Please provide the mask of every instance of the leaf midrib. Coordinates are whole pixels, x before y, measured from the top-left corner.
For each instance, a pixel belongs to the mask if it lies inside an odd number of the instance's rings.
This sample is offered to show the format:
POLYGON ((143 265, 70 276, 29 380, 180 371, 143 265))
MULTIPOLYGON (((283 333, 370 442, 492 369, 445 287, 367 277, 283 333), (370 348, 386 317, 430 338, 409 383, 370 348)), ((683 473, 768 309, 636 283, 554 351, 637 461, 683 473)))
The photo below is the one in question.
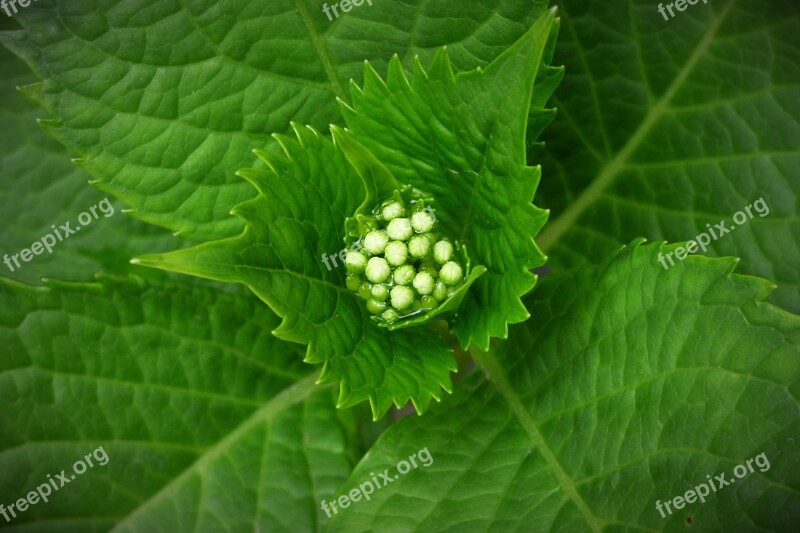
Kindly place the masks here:
POLYGON ((555 477, 566 496, 571 500, 591 529, 597 533, 601 533, 603 522, 594 515, 588 505, 580 495, 574 482, 560 464, 533 420, 525 409, 518 395, 506 378, 505 372, 492 352, 481 352, 473 349, 472 354, 477 364, 482 368, 488 379, 505 400, 515 417, 545 461, 548 467, 555 477))
POLYGON ((237 440, 263 422, 305 400, 315 392, 327 386, 316 384, 320 372, 314 372, 276 395, 262 407, 255 412, 215 445, 209 448, 181 473, 133 510, 116 524, 111 531, 119 531, 131 522, 148 507, 167 495, 170 491, 176 488, 191 475, 206 468, 213 461, 220 457, 227 450, 234 446, 237 440))
POLYGON ((611 186, 617 177, 626 166, 629 159, 636 151, 653 128, 669 110, 672 100, 685 84, 688 78, 713 42, 722 24, 737 1, 731 0, 722 10, 717 18, 713 20, 706 33, 667 89, 647 114, 638 127, 615 157, 605 165, 591 183, 570 206, 540 233, 536 241, 542 251, 546 253, 552 249, 563 235, 576 224, 581 215, 602 197, 607 188, 611 186))
POLYGON ((344 101, 348 101, 346 93, 333 66, 333 63, 320 35, 315 29, 312 21, 307 9, 302 0, 295 0, 296 7, 311 38, 313 44, 332 87, 332 91, 336 97, 344 101))

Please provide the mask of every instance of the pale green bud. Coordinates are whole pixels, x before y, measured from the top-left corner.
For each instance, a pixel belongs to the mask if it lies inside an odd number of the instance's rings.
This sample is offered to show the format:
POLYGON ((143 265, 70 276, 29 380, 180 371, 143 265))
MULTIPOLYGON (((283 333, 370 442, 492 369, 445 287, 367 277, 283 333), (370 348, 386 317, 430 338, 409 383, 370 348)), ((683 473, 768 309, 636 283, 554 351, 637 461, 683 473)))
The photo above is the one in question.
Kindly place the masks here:
POLYGON ((399 316, 396 310, 392 308, 388 308, 381 314, 381 318, 388 323, 392 323, 396 321, 399 317, 399 316))
POLYGON ((363 282, 359 288, 358 291, 359 296, 363 299, 366 300, 370 299, 371 295, 371 284, 367 282, 363 282))
POLYGON ((372 299, 377 301, 382 302, 388 299, 389 295, 389 289, 387 285, 383 284, 376 284, 372 286, 371 293, 372 299))
POLYGON ((455 285, 461 282, 463 278, 463 271, 460 265, 452 261, 449 261, 443 265, 440 271, 440 279, 447 285, 455 285))
POLYGON ((390 290, 391 306, 398 310, 403 310, 408 308, 414 303, 415 295, 414 291, 410 288, 406 286, 395 286, 390 290))
POLYGON ((441 240, 434 245, 433 251, 433 255, 436 262, 440 264, 444 264, 450 260, 453 254, 453 245, 449 242, 445 240, 441 240))
POLYGON ((374 283, 382 283, 388 280, 391 273, 391 269, 388 263, 384 258, 378 257, 371 257, 368 262, 365 271, 365 275, 368 280, 374 283))
POLYGON ((347 275, 346 284, 348 289, 354 292, 358 291, 361 285, 364 280, 360 275, 355 274, 347 275))
POLYGON ((377 255, 383 253, 385 248, 389 241, 388 235, 383 230, 375 230, 368 232, 364 239, 363 244, 368 253, 372 255, 377 255))
POLYGON ((424 211, 419 211, 421 212, 414 213, 411 218, 411 224, 414 230, 418 232, 423 233, 431 231, 434 225, 435 221, 434 217, 428 212, 424 211))
POLYGON ((417 258, 424 258, 430 251, 431 247, 430 240, 426 236, 418 235, 411 238, 408 244, 408 249, 411 256, 417 258))
POLYGON ((379 314, 383 312, 387 307, 386 302, 381 301, 377 301, 373 299, 369 299, 367 302, 367 309, 373 314, 379 314))
POLYGON ((398 241, 392 241, 385 247, 385 257, 388 263, 393 266, 399 266, 405 264, 408 256, 408 250, 404 242, 398 241))
POLYGON ((367 258, 361 251, 350 251, 346 253, 345 262, 345 266, 348 272, 355 274, 358 274, 363 272, 367 264, 367 258))
POLYGON ((396 218, 405 216, 405 209, 401 203, 395 201, 388 204, 383 207, 381 214, 383 219, 387 221, 390 221, 396 218))
POLYGON ((410 222, 408 218, 395 218, 389 222, 386 230, 390 238, 394 240, 407 241, 413 234, 413 230, 410 222))
POLYGON ((399 267, 395 269, 393 276, 393 280, 395 284, 400 285, 407 285, 411 284, 416 274, 416 272, 413 266, 406 264, 399 267))
POLYGON ((423 310, 428 311, 437 307, 438 303, 434 297, 430 295, 422 296, 421 302, 421 306, 423 310))
POLYGON ((412 283, 414 287, 420 295, 428 295, 432 293, 434 288, 435 282, 434 278, 427 272, 424 271, 417 274, 414 279, 412 283))
POLYGON ((435 286, 432 294, 435 299, 440 302, 445 300, 447 297, 448 288, 442 281, 438 281, 435 286))

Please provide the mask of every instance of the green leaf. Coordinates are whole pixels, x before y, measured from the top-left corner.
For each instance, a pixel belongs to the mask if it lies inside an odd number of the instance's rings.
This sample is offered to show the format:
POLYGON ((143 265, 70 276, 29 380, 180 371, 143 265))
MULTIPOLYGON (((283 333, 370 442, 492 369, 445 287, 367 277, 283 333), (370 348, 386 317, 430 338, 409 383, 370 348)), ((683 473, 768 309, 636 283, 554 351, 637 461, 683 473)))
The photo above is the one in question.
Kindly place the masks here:
POLYGON ((542 181, 536 203, 552 209, 551 221, 537 240, 556 270, 596 263, 621 244, 641 235, 653 240, 687 241, 724 219, 729 227, 735 214, 762 197, 770 209, 766 217, 758 215, 710 245, 707 256, 741 256, 743 272, 774 280, 779 284, 770 301, 794 312, 800 312, 800 217, 796 193, 800 188, 800 107, 797 96, 800 91, 800 17, 795 2, 780 0, 766 4, 749 0, 723 0, 693 5, 666 22, 651 1, 627 2, 612 9, 602 3, 577 0, 559 7, 563 24, 556 61, 566 66, 566 77, 554 101, 560 114, 548 131, 548 148, 541 160, 547 179, 542 181))
POLYGON ((173 249, 181 243, 166 232, 126 216, 119 202, 113 202, 113 213, 103 204, 104 211, 97 208, 98 217, 79 232, 59 243, 52 230, 70 221, 72 230, 78 226, 78 217, 100 203, 107 195, 87 186, 90 176, 71 163, 67 151, 41 131, 35 120, 43 113, 36 106, 26 101, 17 93, 16 88, 36 81, 25 65, 5 49, 0 49, 0 125, 0 212, 0 228, 1 256, 9 255, 9 264, 0 264, 4 275, 29 283, 36 283, 43 277, 88 281, 99 271, 118 273, 131 271, 130 258, 142 252, 173 249), (13 256, 49 234, 55 243, 50 254, 45 251, 26 262, 18 256, 15 264, 13 256))
POLYGON ((49 282, 43 287, 31 287, 0 278, 0 342, 5 347, 0 363, 0 500, 6 507, 65 469, 70 474, 74 462, 102 446, 109 460, 105 465, 97 464, 50 496, 49 503, 38 502, 8 524, 20 531, 160 531, 239 529, 270 531, 314 531, 323 517, 318 501, 329 496, 350 470, 354 453, 352 416, 334 408, 332 390, 315 386, 315 376, 308 376, 298 356, 301 347, 275 339, 269 332, 280 320, 254 298, 236 298, 220 292, 177 284, 159 286, 102 278, 99 283, 73 284, 49 282))
POLYGON ((227 216, 232 208, 253 195, 251 189, 234 175, 235 170, 257 164, 250 150, 263 147, 272 132, 290 132, 290 120, 322 128, 341 120, 334 97, 346 98, 345 84, 351 78, 360 79, 361 61, 371 59, 382 69, 393 53, 399 53, 409 68, 416 54, 429 61, 436 49, 448 44, 456 67, 464 70, 487 64, 521 36, 546 8, 545 1, 503 2, 490 6, 458 0, 397 2, 382 1, 360 7, 330 22, 316 0, 273 0, 244 5, 234 0, 209 3, 190 0, 97 4, 40 0, 15 14, 25 30, 4 34, 1 41, 28 62, 44 83, 26 89, 26 94, 45 108, 53 119, 45 124, 47 131, 82 157, 83 167, 99 181, 98 185, 132 207, 139 218, 194 239, 210 240, 237 235, 243 230, 241 220, 227 216))
POLYGON ((495 353, 477 355, 488 378, 473 374, 448 401, 421 418, 407 419, 387 430, 335 494, 370 479, 370 472, 394 471, 397 462, 426 447, 434 462, 428 467, 420 466, 373 493, 371 501, 358 501, 332 518, 330 531, 526 531, 679 530, 691 519, 692 529, 736 531, 790 531, 800 518, 800 456, 796 451, 800 428, 800 318, 761 301, 775 286, 760 279, 731 274, 736 260, 693 257, 666 272, 658 263, 657 255, 675 247, 635 244, 619 251, 597 267, 546 277, 526 303, 537 320, 511 327, 508 342, 499 344, 495 353), (724 472, 729 481, 736 466, 763 453, 771 467, 759 468, 736 482, 663 517, 655 507, 724 472))
MULTIPOLYGON (((484 350, 488 348, 490 337, 506 337, 508 324, 524 321, 529 315, 519 299, 534 286, 536 277, 528 271, 542 265, 545 259, 532 240, 546 221, 547 213, 530 204, 540 178, 540 168, 526 166, 525 133, 533 86, 550 37, 558 28, 551 12, 542 15, 525 35, 486 68, 455 75, 446 50, 437 54, 427 73, 418 60, 414 65, 413 82, 409 83, 398 56, 390 62, 386 83, 368 63, 365 67, 363 88, 353 86, 351 107, 343 105, 345 118, 356 139, 366 146, 393 174, 401 183, 410 184, 436 200, 437 216, 445 234, 467 246, 474 263, 488 267, 488 272, 475 282, 466 297, 452 328, 463 346, 475 343, 484 350)), ((544 89, 551 92, 555 85, 545 84, 544 89)), ((537 98, 543 102, 549 93, 537 98)))
MULTIPOLYGON (((276 135, 284 154, 258 152, 271 169, 247 169, 239 173, 258 190, 258 198, 237 207, 233 212, 247 222, 245 232, 239 237, 208 243, 186 250, 147 256, 136 260, 141 264, 221 281, 244 283, 285 320, 273 333, 283 339, 309 345, 305 360, 310 363, 324 363, 320 382, 340 382, 339 407, 348 407, 369 399, 376 420, 393 404, 401 408, 410 400, 421 414, 433 398, 440 400, 442 390, 451 391, 450 373, 457 369, 451 350, 439 336, 423 328, 390 332, 374 323, 363 301, 345 286, 345 269, 336 260, 345 243, 345 221, 365 205, 374 205, 385 198, 372 196, 398 187, 390 175, 368 152, 349 141, 348 155, 312 128, 295 125, 297 139, 276 135)), ((336 138, 347 137, 343 131, 336 130, 336 138)))

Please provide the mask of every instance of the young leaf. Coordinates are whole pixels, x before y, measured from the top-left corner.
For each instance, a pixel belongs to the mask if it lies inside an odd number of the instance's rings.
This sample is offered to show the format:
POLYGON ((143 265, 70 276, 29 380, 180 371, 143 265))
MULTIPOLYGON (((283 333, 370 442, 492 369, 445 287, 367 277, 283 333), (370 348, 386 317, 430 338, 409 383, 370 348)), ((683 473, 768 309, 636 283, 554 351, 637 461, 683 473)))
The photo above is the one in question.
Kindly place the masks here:
POLYGON ((242 221, 229 216, 230 209, 250 197, 252 190, 234 175, 235 170, 257 163, 250 150, 263 147, 272 132, 290 132, 290 120, 322 128, 342 120, 334 98, 346 98, 346 80, 360 78, 360 63, 367 58, 383 67, 394 52, 402 54, 408 67, 417 53, 428 60, 436 49, 449 44, 458 69, 467 69, 487 64, 522 35, 546 8, 547 1, 503 2, 489 6, 457 0, 430 2, 415 0, 404 2, 376 1, 329 20, 318 0, 273 0, 243 4, 235 0, 221 0, 212 4, 183 0, 98 4, 39 0, 13 15, 25 30, 5 33, 1 42, 25 59, 42 80, 44 85, 26 88, 27 95, 44 107, 53 119, 45 124, 47 131, 83 158, 83 167, 98 180, 98 185, 136 210, 138 217, 193 239, 212 240, 240 234, 242 221))
POLYGON ((706 256, 740 256, 742 272, 774 280, 779 284, 770 301, 800 314, 800 214, 796 198, 800 185, 800 109, 797 96, 800 92, 800 19, 795 1, 779 0, 765 4, 748 0, 720 0, 696 5, 666 22, 651 1, 625 3, 612 10, 602 3, 579 0, 559 5, 563 24, 556 60, 566 66, 566 78, 554 101, 560 112, 548 133, 548 149, 540 160, 549 178, 541 183, 537 203, 552 210, 552 218, 537 240, 556 270, 597 263, 618 246, 642 234, 652 240, 687 241, 723 220, 730 228, 733 215, 763 196, 770 214, 759 214, 709 245, 706 256))
POLYGON ((318 505, 348 475, 355 452, 352 414, 334 408, 332 391, 317 386, 298 357, 299 346, 276 339, 269 333, 280 320, 258 300, 180 284, 158 286, 102 278, 99 283, 73 284, 51 282, 37 288, 0 278, 0 403, 0 502, 9 520, 0 517, 2 525, 25 531, 142 531, 217 530, 221 527, 274 531, 291 527, 312 532, 325 517, 318 505), (69 485, 52 491, 47 502, 41 500, 13 516, 8 506, 65 469, 69 485), (106 465, 98 453, 92 467, 74 479, 68 478, 74 463, 101 447, 106 454, 106 465))
POLYGON ((386 193, 398 187, 389 173, 363 148, 343 139, 347 134, 335 129, 336 138, 348 143, 348 155, 312 128, 295 125, 297 140, 277 135, 284 154, 258 152, 271 169, 248 169, 239 173, 258 190, 258 197, 236 208, 234 212, 246 222, 246 229, 240 237, 205 244, 186 250, 143 257, 136 261, 146 265, 221 281, 244 283, 285 320, 273 333, 283 339, 309 345, 305 360, 310 363, 323 363, 320 382, 340 382, 339 407, 347 407, 368 399, 377 420, 393 403, 402 408, 410 399, 421 414, 433 398, 440 399, 442 389, 450 391, 450 373, 457 369, 449 348, 440 337, 423 328, 390 332, 374 323, 362 299, 346 287, 342 251, 345 246, 345 220, 365 205, 374 205, 385 198, 386 193))
MULTIPOLYGON (((536 277, 528 271, 543 264, 544 258, 532 239, 545 223, 547 213, 530 204, 540 177, 540 169, 526 166, 525 132, 534 82, 549 39, 558 27, 551 11, 542 15, 526 34, 484 69, 454 75, 446 50, 437 54, 427 72, 418 60, 414 65, 413 83, 409 83, 398 56, 391 61, 385 82, 368 63, 365 68, 363 88, 352 86, 352 106, 342 105, 343 114, 356 139, 366 146, 403 183, 408 183, 437 199, 437 214, 446 234, 467 245, 474 263, 489 269, 469 290, 452 329, 463 345, 475 344, 486 350, 491 337, 506 337, 508 323, 521 322, 529 316, 519 298, 533 287, 536 277)), ((553 91, 553 84, 544 84, 545 91, 553 91)), ((537 97, 542 103, 550 92, 537 97)))
POLYGON ((542 531, 675 530, 688 526, 702 530, 785 530, 800 518, 800 461, 795 442, 800 431, 800 318, 761 301, 775 286, 765 280, 731 274, 737 261, 694 257, 666 272, 657 262, 658 253, 668 251, 664 246, 635 244, 620 251, 595 268, 546 277, 526 303, 537 320, 514 326, 495 354, 477 354, 488 378, 473 375, 447 402, 424 417, 405 420, 386 431, 336 494, 370 479, 369 473, 389 468, 425 447, 434 461, 428 468, 420 465, 332 518, 330 531, 485 531, 489 530, 542 531), (655 502, 663 503, 722 473, 733 484, 709 492, 703 504, 697 499, 661 517, 655 502), (741 480, 732 474, 735 467, 748 461, 753 468, 741 480), (754 464, 752 459, 762 453, 766 456, 754 464))

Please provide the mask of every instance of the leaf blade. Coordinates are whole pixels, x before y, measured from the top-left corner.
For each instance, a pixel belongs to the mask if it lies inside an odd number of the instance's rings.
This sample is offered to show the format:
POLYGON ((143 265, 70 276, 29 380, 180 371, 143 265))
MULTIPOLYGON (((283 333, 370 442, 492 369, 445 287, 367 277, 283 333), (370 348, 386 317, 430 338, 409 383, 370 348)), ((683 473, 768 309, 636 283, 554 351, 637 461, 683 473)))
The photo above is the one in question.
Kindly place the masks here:
POLYGON ((783 530, 796 517, 798 473, 793 440, 800 430, 800 406, 796 393, 800 364, 800 318, 762 301, 775 286, 765 280, 732 274, 736 261, 690 257, 678 268, 664 272, 655 257, 670 247, 633 243, 594 268, 547 277, 527 301, 541 322, 514 326, 508 341, 495 352, 476 354, 486 376, 474 374, 448 402, 421 419, 406 420, 386 432, 342 487, 368 479, 367 473, 390 466, 425 446, 434 462, 373 493, 371 502, 351 507, 328 522, 329 531, 390 527, 431 530, 466 529, 603 530, 612 528, 656 530, 684 527, 687 515, 702 529, 753 527, 783 530), (662 518, 655 507, 706 480, 706 474, 726 472, 763 452, 772 464, 729 487, 662 518))

